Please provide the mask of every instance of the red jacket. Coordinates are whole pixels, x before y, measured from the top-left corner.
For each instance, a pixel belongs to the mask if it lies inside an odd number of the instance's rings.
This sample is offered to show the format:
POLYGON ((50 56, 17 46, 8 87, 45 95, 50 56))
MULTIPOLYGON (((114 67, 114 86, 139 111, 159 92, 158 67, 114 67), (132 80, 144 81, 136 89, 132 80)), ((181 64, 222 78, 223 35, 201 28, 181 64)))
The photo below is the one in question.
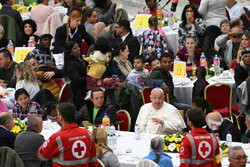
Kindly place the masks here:
POLYGON ((195 166, 204 167, 221 167, 221 160, 219 146, 217 138, 214 136, 209 134, 205 129, 201 128, 197 128, 193 130, 192 130, 190 134, 186 135, 182 140, 180 148, 180 167, 190 167, 188 166, 197 167, 195 166))
POLYGON ((46 161, 52 158, 53 163, 53 167, 60 167, 64 166, 71 167, 93 167, 98 166, 96 160, 96 150, 93 135, 85 129, 81 128, 79 128, 77 124, 73 123, 63 127, 60 131, 52 135, 38 150, 38 158, 42 161, 46 161))

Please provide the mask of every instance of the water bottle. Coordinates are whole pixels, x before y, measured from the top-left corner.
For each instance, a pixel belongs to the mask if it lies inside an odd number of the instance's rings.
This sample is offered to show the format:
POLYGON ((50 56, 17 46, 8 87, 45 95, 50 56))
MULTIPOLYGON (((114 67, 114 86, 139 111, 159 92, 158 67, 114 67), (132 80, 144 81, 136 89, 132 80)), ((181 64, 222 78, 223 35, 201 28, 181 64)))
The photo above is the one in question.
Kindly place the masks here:
POLYGON ((113 151, 114 149, 114 136, 111 134, 109 137, 108 145, 113 151))
POLYGON ((214 67, 214 72, 215 76, 219 76, 221 74, 220 67, 220 60, 218 56, 216 54, 213 61, 214 67))
POLYGON ((108 116, 107 117, 107 113, 105 113, 103 118, 102 121, 103 127, 106 131, 109 136, 110 133, 110 120, 108 116))
POLYGON ((14 46, 11 40, 9 40, 7 47, 7 48, 10 52, 12 55, 14 51, 14 46))
POLYGON ((134 128, 135 132, 135 138, 136 140, 140 140, 141 136, 140 135, 140 129, 138 125, 136 123, 135 125, 135 130, 134 128))
POLYGON ((200 58, 200 66, 202 66, 206 68, 207 70, 207 62, 205 54, 202 52, 202 54, 200 58))
POLYGON ((180 61, 179 56, 178 58, 178 54, 177 56, 176 54, 175 61, 180 61))
POLYGON ((174 14, 171 12, 169 12, 167 16, 168 16, 168 25, 171 29, 172 28, 174 24, 174 19, 173 21, 174 14))
POLYGON ((147 5, 144 12, 144 14, 150 14, 150 10, 147 5))
POLYGON ((35 47, 35 43, 32 39, 32 37, 30 37, 28 41, 28 47, 35 47))
POLYGON ((230 146, 232 146, 232 136, 229 131, 226 136, 227 145, 230 146))
POLYGON ((188 56, 187 64, 186 62, 186 67, 187 77, 193 76, 192 75, 192 70, 193 66, 192 68, 192 63, 189 57, 188 56))

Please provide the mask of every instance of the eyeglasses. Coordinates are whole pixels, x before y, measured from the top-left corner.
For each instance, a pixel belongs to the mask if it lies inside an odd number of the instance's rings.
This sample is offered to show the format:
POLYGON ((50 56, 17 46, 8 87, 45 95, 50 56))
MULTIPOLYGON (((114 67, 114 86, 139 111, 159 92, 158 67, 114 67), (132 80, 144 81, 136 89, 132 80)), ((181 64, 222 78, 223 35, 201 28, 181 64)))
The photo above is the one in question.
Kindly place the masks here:
POLYGON ((241 38, 243 34, 244 33, 233 33, 232 36, 232 38, 241 38))
POLYGON ((243 160, 247 160, 248 158, 249 157, 245 155, 243 156, 239 156, 235 158, 231 158, 234 159, 235 159, 239 161, 243 160))

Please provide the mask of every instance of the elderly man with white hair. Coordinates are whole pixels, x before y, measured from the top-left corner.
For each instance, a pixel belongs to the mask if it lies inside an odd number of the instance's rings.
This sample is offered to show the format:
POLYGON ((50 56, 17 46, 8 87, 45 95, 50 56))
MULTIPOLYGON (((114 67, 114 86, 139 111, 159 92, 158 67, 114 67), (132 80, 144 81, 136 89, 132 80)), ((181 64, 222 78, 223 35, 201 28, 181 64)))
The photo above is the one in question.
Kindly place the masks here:
POLYGON ((159 134, 172 134, 177 132, 180 131, 186 127, 185 123, 181 115, 177 109, 172 105, 165 102, 164 101, 164 94, 163 90, 159 88, 156 88, 151 91, 151 93, 150 97, 152 102, 143 105, 140 110, 137 118, 136 123, 140 128, 142 132, 147 132, 159 134))
POLYGON ((242 147, 240 146, 233 146, 235 147, 231 147, 229 150, 228 155, 229 159, 228 159, 230 163, 229 167, 246 167, 246 164, 248 157, 245 153, 242 147))
POLYGON ((219 136, 220 140, 226 140, 226 136, 228 132, 229 133, 232 135, 232 141, 235 142, 240 142, 241 140, 241 133, 235 124, 232 123, 229 119, 225 118, 223 119, 220 113, 216 112, 212 112, 208 114, 207 113, 206 119, 207 127, 206 129, 208 132, 219 133, 219 136))

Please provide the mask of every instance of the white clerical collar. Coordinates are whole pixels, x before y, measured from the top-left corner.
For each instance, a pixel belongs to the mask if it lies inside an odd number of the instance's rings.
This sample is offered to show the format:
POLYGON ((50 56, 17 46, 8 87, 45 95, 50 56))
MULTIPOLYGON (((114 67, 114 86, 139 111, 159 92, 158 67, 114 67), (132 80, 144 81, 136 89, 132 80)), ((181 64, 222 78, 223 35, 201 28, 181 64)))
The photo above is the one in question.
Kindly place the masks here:
POLYGON ((121 36, 122 42, 124 42, 126 38, 130 33, 129 31, 127 34, 122 37, 121 36))

